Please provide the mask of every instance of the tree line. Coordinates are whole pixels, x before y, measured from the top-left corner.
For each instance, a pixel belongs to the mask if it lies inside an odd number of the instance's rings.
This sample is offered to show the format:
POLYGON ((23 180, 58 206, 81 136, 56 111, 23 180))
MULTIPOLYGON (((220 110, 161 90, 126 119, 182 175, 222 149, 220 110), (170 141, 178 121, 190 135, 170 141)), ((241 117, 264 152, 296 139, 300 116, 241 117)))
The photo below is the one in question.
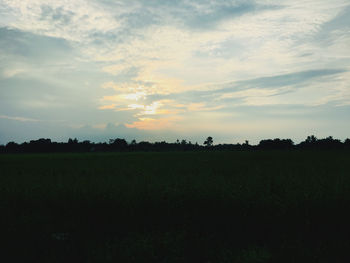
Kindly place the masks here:
POLYGON ((144 151, 191 151, 214 150, 281 150, 304 149, 316 150, 339 149, 350 149, 350 138, 342 141, 331 136, 319 140, 315 135, 311 135, 299 144, 295 144, 291 139, 270 139, 262 140, 256 145, 250 145, 248 140, 243 143, 229 144, 214 144, 214 139, 210 136, 201 144, 195 143, 185 140, 178 140, 172 143, 163 141, 154 143, 146 141, 136 142, 136 139, 129 142, 122 138, 110 139, 108 143, 106 142, 95 143, 87 140, 83 141, 79 141, 76 139, 70 139, 66 142, 54 142, 49 139, 42 138, 37 140, 33 140, 19 144, 15 142, 10 142, 5 145, 0 145, 0 153, 43 153, 66 152, 121 152, 144 151))

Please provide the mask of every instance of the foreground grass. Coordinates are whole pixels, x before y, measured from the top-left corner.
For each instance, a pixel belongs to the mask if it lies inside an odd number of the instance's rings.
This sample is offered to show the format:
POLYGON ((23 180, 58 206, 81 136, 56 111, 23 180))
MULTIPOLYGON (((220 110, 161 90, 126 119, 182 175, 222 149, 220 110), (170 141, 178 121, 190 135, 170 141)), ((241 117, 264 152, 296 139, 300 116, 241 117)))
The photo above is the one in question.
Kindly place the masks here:
POLYGON ((350 198, 350 153, 345 151, 321 152, 259 152, 181 152, 159 153, 15 155, 0 155, 0 179, 1 237, 5 243, 3 256, 19 262, 303 262, 350 262, 350 216, 349 212, 350 198))

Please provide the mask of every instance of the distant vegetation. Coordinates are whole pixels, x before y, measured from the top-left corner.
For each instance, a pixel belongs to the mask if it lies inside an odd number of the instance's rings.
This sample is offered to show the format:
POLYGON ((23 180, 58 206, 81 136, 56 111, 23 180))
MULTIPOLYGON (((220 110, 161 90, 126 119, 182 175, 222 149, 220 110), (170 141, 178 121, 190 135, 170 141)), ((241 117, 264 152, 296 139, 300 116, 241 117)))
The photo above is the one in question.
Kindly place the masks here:
POLYGON ((87 140, 80 142, 76 139, 69 139, 68 142, 54 142, 49 139, 43 139, 33 140, 19 144, 15 142, 10 142, 5 145, 0 145, 0 153, 37 153, 60 152, 103 152, 158 151, 187 151, 210 150, 278 150, 303 149, 317 150, 328 149, 350 149, 350 139, 343 140, 335 139, 331 136, 321 139, 316 138, 313 134, 299 144, 295 144, 291 139, 271 139, 261 140, 258 145, 250 145, 248 141, 242 144, 214 144, 214 139, 210 136, 201 144, 191 142, 186 140, 178 140, 174 143, 164 142, 166 141, 152 143, 147 141, 136 142, 135 140, 128 142, 123 138, 110 139, 108 143, 95 143, 87 140))

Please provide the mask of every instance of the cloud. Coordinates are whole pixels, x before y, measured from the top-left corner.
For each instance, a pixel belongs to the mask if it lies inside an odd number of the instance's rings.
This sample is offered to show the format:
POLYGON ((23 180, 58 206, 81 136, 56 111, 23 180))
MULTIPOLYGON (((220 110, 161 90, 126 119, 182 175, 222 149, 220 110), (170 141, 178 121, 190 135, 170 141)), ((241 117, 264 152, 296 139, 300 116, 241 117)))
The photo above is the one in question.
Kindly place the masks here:
POLYGON ((41 15, 39 19, 42 20, 47 20, 53 22, 51 23, 56 23, 60 25, 65 26, 69 24, 72 20, 75 14, 73 11, 69 10, 65 10, 62 6, 55 8, 52 7, 48 5, 42 5, 41 8, 41 15))
POLYGON ((319 32, 315 35, 315 39, 322 42, 332 40, 330 41, 334 40, 332 34, 342 35, 346 35, 348 31, 350 28, 350 6, 349 4, 335 16, 333 18, 322 25, 319 32))
POLYGON ((203 90, 197 90, 180 93, 161 95, 149 95, 148 101, 163 99, 173 99, 179 108, 185 109, 189 112, 202 111, 200 112, 211 111, 221 111, 242 105, 258 106, 267 105, 283 105, 287 104, 294 105, 308 105, 312 106, 329 103, 335 100, 338 105, 346 105, 349 101, 349 86, 347 80, 349 75, 347 69, 319 69, 278 75, 228 83, 218 84, 210 87, 204 87, 203 90))
MULTIPOLYGON (((260 106, 265 105, 302 104, 315 105, 316 101, 321 101, 321 98, 328 96, 329 90, 325 93, 319 91, 320 87, 315 87, 315 83, 327 80, 328 77, 336 76, 347 71, 344 69, 322 69, 301 72, 297 72, 236 82, 236 83, 221 84, 225 88, 209 88, 205 91, 197 91, 162 95, 160 94, 142 95, 148 98, 149 104, 140 104, 136 103, 132 104, 123 103, 123 100, 138 99, 137 93, 132 97, 122 95, 105 97, 105 100, 118 101, 121 103, 119 110, 132 110, 138 112, 133 116, 152 115, 160 115, 165 114, 171 116, 183 116, 184 111, 191 113, 198 111, 205 112, 222 111, 223 109, 232 107, 232 103, 236 106, 241 105, 260 106), (164 98, 161 100, 152 100, 152 98, 164 98), (299 95, 290 96, 290 93, 295 93, 299 95), (168 98, 172 98, 174 100, 163 100, 168 98), (299 93, 304 94, 301 97, 299 93), (296 99, 299 97, 304 99, 296 99)), ((138 121, 134 122, 131 127, 143 129, 155 129, 155 127, 162 129, 179 120, 174 120, 170 123, 164 121, 168 119, 159 120, 150 118, 143 118, 138 121)), ((114 105, 111 109, 117 109, 114 105)), ((142 101, 146 102, 143 97, 142 101)))
POLYGON ((92 34, 96 32, 106 32, 117 29, 119 25, 111 13, 104 9, 97 3, 80 0, 74 2, 65 0, 63 1, 48 0, 50 1, 35 0, 27 2, 16 0, 3 0, 1 4, 2 9, 8 12, 8 16, 15 18, 10 20, 9 26, 25 31, 30 31, 36 34, 66 39, 67 40, 80 42, 87 41, 92 34))
POLYGON ((20 68, 12 68, 10 69, 5 69, 3 72, 3 77, 7 78, 11 78, 16 76, 20 74, 25 72, 25 70, 20 68))
POLYGON ((111 105, 107 105, 101 106, 99 108, 100 110, 113 109, 115 109, 117 105, 115 104, 109 104, 111 105))
POLYGON ((51 63, 54 63, 53 58, 59 60, 56 62, 61 62, 63 57, 68 57, 72 55, 72 48, 69 42, 59 38, 49 37, 37 35, 32 33, 6 27, 0 27, 0 45, 1 49, 0 53, 1 55, 0 59, 6 57, 19 59, 26 60, 30 59, 31 62, 36 61, 43 61, 51 63))
MULTIPOLYGON (((249 80, 241 81, 234 83, 234 86, 243 87, 243 88, 248 87, 270 88, 277 87, 282 87, 301 84, 307 82, 311 80, 329 76, 347 72, 347 69, 343 68, 344 69, 326 69, 308 70, 299 72, 295 72, 291 73, 259 78, 249 80)), ((223 91, 227 91, 227 87, 220 90, 223 91)), ((229 83, 225 85, 230 85, 229 83)))
POLYGON ((131 128, 136 128, 140 130, 166 130, 171 129, 173 130, 176 126, 175 127, 175 122, 181 119, 180 117, 173 116, 169 117, 156 119, 152 118, 139 118, 139 120, 134 122, 131 124, 126 124, 126 127, 131 128))
POLYGON ((18 121, 23 122, 40 122, 41 120, 30 118, 22 117, 14 116, 0 115, 0 119, 5 119, 18 121))
MULTIPOLYGON (((340 76, 341 76, 348 72, 346 69, 324 69, 320 70, 315 70, 293 73, 238 82, 234 84, 232 88, 225 88, 218 91, 219 94, 223 93, 220 98, 224 99, 235 98, 242 98, 245 104, 252 105, 281 104, 302 104, 315 105, 322 102, 326 103, 330 102, 333 97, 338 93, 334 84, 336 82, 345 83, 340 76), (235 92, 228 92, 235 89, 235 92)), ((343 96, 343 101, 348 100, 349 99, 343 96)), ((339 96, 335 96, 339 99, 339 96)))
POLYGON ((220 105, 208 107, 205 102, 202 102, 198 103, 191 103, 188 105, 184 107, 186 107, 188 112, 201 111, 201 112, 210 111, 215 111, 223 108, 224 106, 225 105, 220 105))
POLYGON ((102 68, 102 70, 113 75, 119 75, 124 74, 124 75, 133 70, 133 68, 128 65, 122 64, 115 64, 117 65, 113 65, 107 66, 102 68))
POLYGON ((192 10, 191 14, 188 14, 188 19, 186 23, 191 29, 212 30, 218 26, 220 22, 227 20, 232 20, 243 15, 245 15, 260 12, 266 10, 274 10, 282 7, 275 5, 264 5, 258 4, 253 1, 228 1, 224 2, 220 1, 213 1, 203 5, 199 8, 192 10))

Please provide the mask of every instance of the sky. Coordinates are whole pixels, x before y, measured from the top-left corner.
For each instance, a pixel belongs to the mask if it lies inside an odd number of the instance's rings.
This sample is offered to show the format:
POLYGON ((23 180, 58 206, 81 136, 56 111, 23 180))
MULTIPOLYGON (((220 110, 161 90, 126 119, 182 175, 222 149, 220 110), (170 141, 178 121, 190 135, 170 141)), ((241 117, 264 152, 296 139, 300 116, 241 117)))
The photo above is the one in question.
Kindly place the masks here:
POLYGON ((241 143, 248 139, 253 144, 268 138, 289 138, 298 143, 313 134, 320 138, 331 136, 341 139, 350 138, 350 0, 226 0, 30 0, 0 0, 0 145, 12 141, 20 142, 41 138, 50 138, 56 141, 65 141, 76 136, 79 140, 106 141, 111 138, 119 138, 154 141, 184 139, 202 144, 207 136, 212 136, 215 143, 241 143))

